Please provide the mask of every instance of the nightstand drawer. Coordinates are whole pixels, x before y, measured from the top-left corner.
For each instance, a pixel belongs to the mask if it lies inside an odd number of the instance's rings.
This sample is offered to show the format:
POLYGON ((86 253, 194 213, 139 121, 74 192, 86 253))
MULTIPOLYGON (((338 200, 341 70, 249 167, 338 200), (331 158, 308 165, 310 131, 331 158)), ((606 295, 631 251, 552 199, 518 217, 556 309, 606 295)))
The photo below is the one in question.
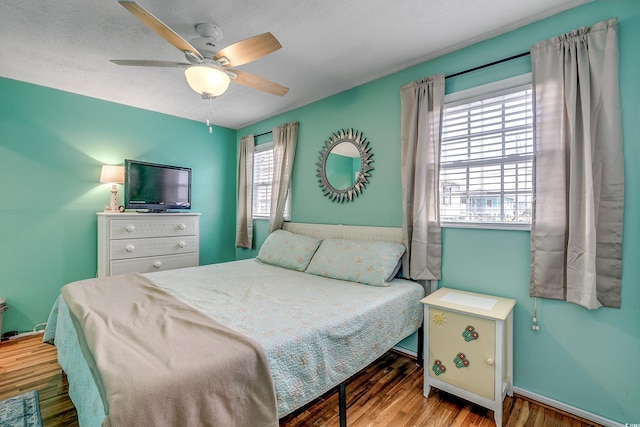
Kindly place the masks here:
POLYGON ((134 218, 120 219, 115 219, 111 221, 111 226, 110 235, 111 239, 126 239, 152 237, 180 236, 189 235, 196 235, 198 230, 198 218, 193 216, 191 217, 165 216, 160 214, 156 217, 147 217, 143 219, 134 218))
POLYGON ((158 271, 197 266, 198 264, 198 256, 194 253, 182 255, 164 256, 141 258, 126 260, 111 261, 110 266, 110 275, 116 275, 134 272, 146 273, 158 271))
POLYGON ((111 260, 127 259, 163 255, 170 255, 196 252, 197 240, 196 236, 181 236, 177 237, 169 237, 138 239, 116 240, 111 241, 111 260))

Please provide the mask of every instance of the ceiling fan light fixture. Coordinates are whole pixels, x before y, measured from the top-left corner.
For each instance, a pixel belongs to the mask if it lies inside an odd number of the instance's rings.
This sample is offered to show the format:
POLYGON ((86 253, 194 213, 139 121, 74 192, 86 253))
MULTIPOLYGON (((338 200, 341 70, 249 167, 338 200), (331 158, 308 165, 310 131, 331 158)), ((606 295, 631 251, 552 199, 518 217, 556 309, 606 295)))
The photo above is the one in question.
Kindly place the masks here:
POLYGON ((230 83, 230 78, 225 72, 213 67, 205 65, 193 65, 185 70, 185 77, 190 87, 196 92, 202 95, 218 96, 224 93, 227 89, 230 83))

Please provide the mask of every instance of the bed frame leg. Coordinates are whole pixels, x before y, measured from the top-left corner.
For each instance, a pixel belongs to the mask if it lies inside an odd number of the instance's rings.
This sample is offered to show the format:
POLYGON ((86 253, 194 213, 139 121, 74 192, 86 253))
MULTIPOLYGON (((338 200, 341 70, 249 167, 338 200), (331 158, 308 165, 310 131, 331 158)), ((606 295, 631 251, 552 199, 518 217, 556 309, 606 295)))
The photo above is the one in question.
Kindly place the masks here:
POLYGON ((346 380, 338 386, 339 410, 339 423, 340 427, 347 427, 346 412, 347 409, 346 404, 346 380))

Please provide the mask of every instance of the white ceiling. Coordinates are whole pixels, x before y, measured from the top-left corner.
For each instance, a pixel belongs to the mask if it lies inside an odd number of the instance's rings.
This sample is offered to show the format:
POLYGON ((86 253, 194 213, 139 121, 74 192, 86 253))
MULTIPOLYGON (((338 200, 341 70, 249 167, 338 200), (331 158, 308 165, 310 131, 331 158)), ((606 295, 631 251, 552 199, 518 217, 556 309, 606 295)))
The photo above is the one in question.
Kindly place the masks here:
POLYGON ((324 0, 318 1, 274 0, 269 1, 247 0, 138 0, 141 5, 188 41, 196 36, 194 24, 213 21, 225 31, 221 47, 270 30, 284 48, 239 68, 291 88, 287 95, 279 97, 232 83, 227 92, 209 103, 189 88, 181 68, 124 67, 112 64, 109 59, 141 59, 185 62, 184 55, 157 35, 114 0, 8 0, 0 4, 0 76, 181 117, 201 121, 211 118, 214 124, 236 129, 367 82, 586 2, 591 0, 405 0, 393 2, 386 0, 324 0))

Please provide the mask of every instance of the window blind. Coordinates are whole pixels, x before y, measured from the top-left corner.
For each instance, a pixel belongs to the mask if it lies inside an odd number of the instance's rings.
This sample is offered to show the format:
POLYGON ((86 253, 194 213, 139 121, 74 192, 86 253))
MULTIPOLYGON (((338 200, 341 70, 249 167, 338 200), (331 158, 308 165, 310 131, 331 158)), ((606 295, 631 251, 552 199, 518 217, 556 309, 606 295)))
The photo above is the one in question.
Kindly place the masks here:
MULTIPOLYGON (((254 154, 253 196, 253 218, 270 218, 271 193, 273 176, 273 145, 270 143, 257 145, 254 154)), ((284 219, 290 219, 290 197, 288 194, 284 212, 284 219)))
POLYGON ((460 223, 477 224, 494 223, 520 225, 529 225, 531 221, 533 139, 532 95, 531 84, 494 92, 444 105, 440 167, 440 217, 442 223, 460 223))
POLYGON ((256 148, 254 152, 253 203, 253 217, 264 217, 268 218, 270 214, 271 190, 272 185, 273 165, 273 149, 268 147, 265 149, 256 148))

